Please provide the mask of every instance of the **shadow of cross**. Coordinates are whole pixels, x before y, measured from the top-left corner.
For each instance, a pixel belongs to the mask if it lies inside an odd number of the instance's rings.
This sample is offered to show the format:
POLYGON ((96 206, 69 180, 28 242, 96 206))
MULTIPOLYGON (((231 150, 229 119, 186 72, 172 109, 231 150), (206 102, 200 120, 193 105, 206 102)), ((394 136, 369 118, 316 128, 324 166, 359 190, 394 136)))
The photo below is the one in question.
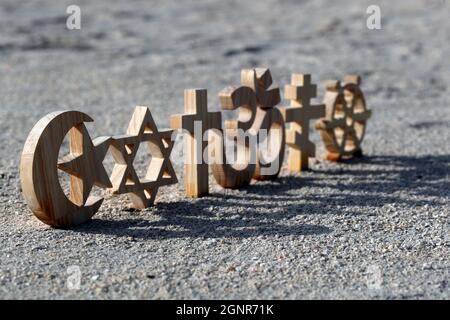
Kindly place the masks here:
POLYGON ((171 116, 170 121, 171 128, 185 131, 185 158, 184 175, 186 195, 192 197, 198 197, 208 194, 209 190, 208 175, 208 163, 204 161, 203 156, 204 151, 208 144, 208 137, 204 137, 205 132, 211 129, 221 129, 221 112, 208 112, 207 107, 207 89, 188 89, 184 91, 184 104, 185 114, 177 114, 171 116))
POLYGON ((279 108, 283 116, 285 123, 290 123, 290 128, 286 130, 286 142, 290 148, 288 158, 288 167, 291 172, 298 172, 309 168, 308 157, 315 157, 315 144, 309 138, 309 120, 320 118, 325 116, 325 105, 311 105, 311 99, 317 96, 317 86, 311 83, 311 74, 292 74, 291 79, 291 84, 285 86, 285 98, 291 101, 291 108, 279 108))

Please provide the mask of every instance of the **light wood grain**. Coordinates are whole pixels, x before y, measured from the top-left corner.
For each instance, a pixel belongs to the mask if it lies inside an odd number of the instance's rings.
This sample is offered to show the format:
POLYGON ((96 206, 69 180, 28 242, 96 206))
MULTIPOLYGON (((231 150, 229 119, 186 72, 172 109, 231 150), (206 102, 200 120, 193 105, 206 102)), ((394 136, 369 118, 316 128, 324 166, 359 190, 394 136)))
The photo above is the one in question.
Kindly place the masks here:
POLYGON ((310 120, 320 118, 325 116, 325 105, 311 105, 311 99, 317 96, 317 86, 311 83, 311 75, 307 74, 292 74, 291 79, 291 84, 285 86, 285 90, 284 94, 286 99, 291 101, 291 108, 281 108, 281 112, 286 123, 290 123, 290 128, 286 130, 286 141, 289 147, 288 162, 288 169, 292 172, 298 172, 309 169, 309 163, 308 159, 315 156, 315 144, 310 140, 309 136, 310 120))
POLYGON ((21 181, 24 198, 36 217, 43 222, 54 227, 68 227, 82 223, 90 219, 98 210, 104 198, 89 196, 91 189, 94 184, 104 188, 112 186, 102 163, 110 142, 110 137, 100 137, 92 141, 83 123, 93 121, 90 117, 83 113, 75 111, 58 111, 43 117, 34 127, 27 138, 21 158, 20 171, 21 181), (69 197, 66 196, 59 182, 57 169, 58 167, 71 175, 69 197), (58 161, 59 150, 64 138, 70 131, 70 154, 58 161))
POLYGON ((252 126, 255 120, 257 107, 255 93, 250 87, 240 86, 242 87, 228 87, 222 90, 219 94, 219 100, 223 110, 238 110, 238 116, 236 120, 229 120, 225 121, 226 133, 221 129, 215 133, 213 149, 216 162, 212 163, 212 172, 218 184, 225 188, 237 188, 249 184, 253 176, 256 167, 254 158, 256 154, 244 134, 246 132, 253 132, 248 135, 253 137, 257 131, 252 126), (225 144, 225 139, 231 139, 234 143, 237 139, 237 155, 236 159, 228 159, 225 144))
POLYGON ((270 70, 265 68, 257 68, 253 70, 244 70, 242 74, 242 84, 253 88, 256 98, 257 110, 253 126, 253 131, 257 134, 258 142, 257 159, 253 179, 262 180, 274 179, 279 175, 283 162, 285 150, 285 123, 280 111, 276 106, 280 101, 280 93, 279 88, 273 88, 269 89, 272 84, 272 76, 270 70), (266 145, 265 151, 261 148, 266 145))
POLYGON ((316 122, 316 128, 320 131, 322 139, 327 150, 327 159, 333 161, 337 161, 356 156, 362 155, 361 144, 365 134, 367 121, 371 115, 371 111, 367 109, 364 95, 360 88, 361 80, 359 76, 349 75, 344 78, 343 84, 336 80, 331 80, 326 83, 326 91, 324 101, 326 108, 326 116, 316 122))
POLYGON ((252 178, 263 180, 275 178, 279 173, 283 161, 285 142, 284 121, 278 109, 274 108, 280 101, 279 88, 268 89, 272 83, 272 77, 269 69, 258 68, 256 69, 245 69, 241 71, 241 87, 227 87, 219 93, 219 100, 223 110, 239 110, 238 119, 225 121, 226 137, 222 137, 222 143, 227 138, 235 139, 237 143, 238 153, 236 161, 232 163, 227 159, 224 148, 217 144, 217 148, 221 148, 219 152, 223 163, 213 165, 213 173, 218 183, 225 188, 237 188, 250 183, 252 178), (262 138, 268 139, 268 148, 265 155, 257 146, 263 143, 259 130, 265 130, 269 133, 262 138), (245 136, 240 138, 238 134, 245 136), (275 168, 273 171, 268 168, 275 168))
POLYGON ((185 192, 187 196, 197 198, 209 194, 209 173, 207 159, 202 158, 208 143, 209 130, 221 128, 221 112, 208 112, 207 103, 207 89, 188 89, 184 91, 184 104, 185 114, 172 115, 170 121, 172 129, 182 129, 185 133, 185 161, 184 170, 185 192))
POLYGON ((159 188, 166 185, 177 183, 177 178, 170 160, 170 155, 173 145, 173 141, 171 140, 172 130, 159 131, 155 123, 148 107, 137 106, 133 114, 126 135, 112 137, 111 150, 115 163, 111 176, 112 185, 111 192, 114 194, 128 194, 131 200, 133 207, 137 209, 144 209, 154 204, 155 198, 159 188), (149 156, 151 156, 151 160, 144 179, 139 179, 133 164, 134 159, 141 144, 147 144, 149 149, 149 156))

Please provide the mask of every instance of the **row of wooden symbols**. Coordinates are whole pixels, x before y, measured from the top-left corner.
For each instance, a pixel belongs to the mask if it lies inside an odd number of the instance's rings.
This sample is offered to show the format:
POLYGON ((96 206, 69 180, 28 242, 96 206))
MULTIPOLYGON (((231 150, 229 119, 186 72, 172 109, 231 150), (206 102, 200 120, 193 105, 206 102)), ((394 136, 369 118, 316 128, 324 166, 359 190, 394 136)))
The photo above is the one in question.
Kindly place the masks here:
POLYGON ((67 227, 86 222, 97 212, 104 198, 89 195, 94 185, 107 189, 114 194, 128 194, 134 208, 142 209, 153 205, 158 187, 178 182, 169 157, 174 143, 173 130, 181 130, 185 133, 185 162, 184 175, 186 195, 192 197, 200 197, 207 194, 209 189, 209 166, 218 184, 225 188, 237 188, 250 183, 251 179, 272 179, 278 176, 281 167, 272 163, 282 164, 286 143, 289 147, 288 165, 290 172, 298 172, 308 168, 308 157, 315 157, 315 146, 309 139, 309 125, 311 119, 318 119, 315 126, 320 132, 327 151, 327 159, 336 161, 344 158, 361 155, 361 146, 370 112, 366 107, 364 96, 360 88, 360 77, 347 75, 343 81, 327 81, 324 104, 311 105, 311 99, 317 95, 316 85, 312 84, 310 75, 293 74, 291 84, 285 86, 284 97, 292 102, 290 107, 276 108, 280 101, 280 92, 278 88, 271 88, 272 78, 269 69, 242 69, 240 86, 227 88, 220 92, 219 97, 222 110, 239 110, 238 120, 227 120, 223 128, 221 112, 207 112, 207 91, 203 89, 191 89, 184 92, 185 114, 170 116, 171 130, 159 131, 148 107, 136 107, 129 125, 126 135, 91 139, 83 122, 94 121, 86 114, 76 111, 60 111, 51 113, 42 118, 34 127, 26 140, 21 160, 20 171, 24 198, 36 217, 46 224, 56 227, 67 227), (245 141, 239 145, 238 164, 226 160, 225 140, 227 134, 239 131, 256 137, 261 130, 266 130, 275 142, 275 156, 268 162, 258 149, 251 162, 251 146, 245 141), (144 179, 140 179, 132 165, 140 143, 147 143, 152 157, 144 179), (70 174, 70 194, 66 196, 59 182, 58 169, 70 174), (112 153, 115 162, 113 170, 109 177, 102 163, 108 151, 112 153), (58 159, 59 150, 68 132, 70 152, 66 157, 58 159), (207 146, 212 150, 211 155, 221 161, 210 163, 202 156, 207 146), (211 139, 198 139, 198 133, 209 135, 211 139), (200 132, 194 128, 197 122, 201 124, 200 132), (266 173, 269 167, 276 169, 266 173))

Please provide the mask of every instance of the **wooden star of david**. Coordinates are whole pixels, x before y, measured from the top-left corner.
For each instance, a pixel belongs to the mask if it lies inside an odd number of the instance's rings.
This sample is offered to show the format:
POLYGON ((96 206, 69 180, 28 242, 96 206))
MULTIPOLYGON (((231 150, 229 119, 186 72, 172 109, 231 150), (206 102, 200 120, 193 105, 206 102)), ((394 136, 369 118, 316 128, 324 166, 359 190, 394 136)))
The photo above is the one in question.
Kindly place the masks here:
POLYGON ((159 131, 151 115, 149 108, 145 107, 136 107, 129 125, 126 135, 113 137, 111 144, 111 151, 115 161, 116 162, 111 175, 111 180, 114 187, 110 190, 115 194, 129 194, 133 207, 137 209, 143 209, 153 205, 159 187, 162 186, 177 183, 176 175, 169 157, 173 146, 173 141, 171 140, 172 130, 159 131), (151 160, 144 179, 139 179, 134 167, 133 162, 136 156, 139 145, 143 142, 147 142, 151 156, 151 160))
POLYGON ((286 123, 290 123, 290 128, 286 130, 286 142, 290 148, 288 158, 288 166, 290 171, 297 172, 308 169, 308 157, 315 157, 315 144, 309 138, 309 134, 310 120, 320 118, 325 116, 325 104, 315 105, 311 105, 311 99, 317 96, 317 86, 311 83, 311 75, 307 74, 292 74, 291 80, 291 84, 285 86, 285 98, 291 101, 291 108, 280 108, 286 123))

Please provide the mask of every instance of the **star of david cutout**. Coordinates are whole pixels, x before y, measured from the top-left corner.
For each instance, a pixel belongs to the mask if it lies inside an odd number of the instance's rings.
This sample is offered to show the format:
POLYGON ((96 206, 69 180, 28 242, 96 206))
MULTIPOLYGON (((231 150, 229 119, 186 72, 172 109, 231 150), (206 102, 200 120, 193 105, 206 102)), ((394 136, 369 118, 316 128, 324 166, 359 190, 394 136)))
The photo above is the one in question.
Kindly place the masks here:
POLYGON ((159 131, 151 115, 149 108, 145 107, 136 107, 129 125, 126 135, 113 137, 111 144, 111 152, 115 161, 115 164, 111 175, 112 187, 111 191, 115 194, 128 194, 132 202, 133 207, 137 209, 143 209, 153 205, 159 187, 166 185, 177 183, 176 175, 169 157, 174 144, 171 138, 172 130, 159 131), (151 160, 146 173, 144 179, 139 179, 133 164, 135 158, 139 147, 142 142, 148 144, 151 160))

